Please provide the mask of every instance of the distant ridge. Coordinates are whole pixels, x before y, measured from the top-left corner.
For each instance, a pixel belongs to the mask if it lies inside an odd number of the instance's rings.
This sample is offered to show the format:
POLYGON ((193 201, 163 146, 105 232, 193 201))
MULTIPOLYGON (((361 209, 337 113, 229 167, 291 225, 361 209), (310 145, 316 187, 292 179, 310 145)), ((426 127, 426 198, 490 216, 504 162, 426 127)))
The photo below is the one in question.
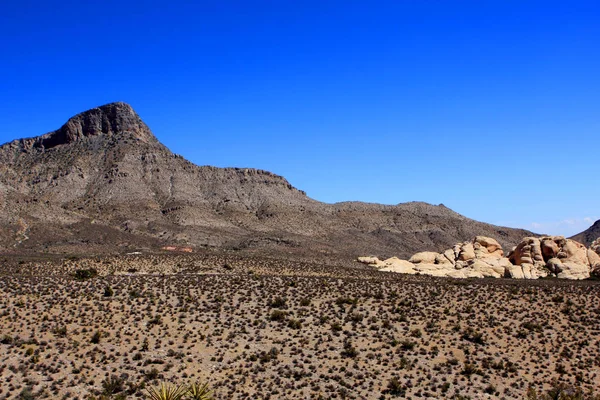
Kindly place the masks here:
POLYGON ((600 220, 595 221, 590 227, 582 232, 571 237, 572 239, 584 244, 589 247, 593 241, 600 237, 600 220))
POLYGON ((362 254, 407 256, 419 250, 439 250, 478 235, 496 238, 504 247, 510 247, 532 232, 486 224, 469 219, 445 207, 416 202, 393 206, 355 202, 325 204, 309 198, 304 192, 293 187, 286 179, 271 172, 248 168, 221 168, 195 165, 170 151, 157 140, 148 127, 128 104, 119 102, 97 107, 72 117, 60 129, 38 137, 15 140, 0 147, 0 250, 6 252, 47 252, 51 253, 92 252, 115 253, 137 249, 157 249, 166 245, 189 246, 196 249, 207 248, 317 260, 351 259, 362 254))

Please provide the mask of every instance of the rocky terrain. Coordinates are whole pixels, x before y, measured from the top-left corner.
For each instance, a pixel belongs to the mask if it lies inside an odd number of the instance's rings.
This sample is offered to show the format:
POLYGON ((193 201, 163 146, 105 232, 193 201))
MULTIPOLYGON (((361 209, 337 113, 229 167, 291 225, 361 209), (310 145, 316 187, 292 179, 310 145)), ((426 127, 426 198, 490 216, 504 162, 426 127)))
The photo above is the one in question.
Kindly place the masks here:
POLYGON ((15 140, 0 147, 0 251, 16 253, 75 254, 120 254, 137 250, 152 251, 167 246, 220 249, 334 264, 373 251, 379 254, 407 257, 414 252, 430 248, 438 251, 478 235, 493 237, 505 246, 512 246, 531 232, 489 225, 466 218, 445 207, 416 202, 392 206, 354 202, 327 204, 313 200, 281 177, 269 172, 246 168, 219 168, 195 165, 172 153, 160 143, 132 108, 124 103, 114 103, 87 111, 72 118, 58 130, 35 138, 15 140))
POLYGON ((208 382, 216 399, 397 399, 525 399, 573 398, 598 399, 600 352, 598 337, 599 289, 597 281, 485 279, 463 280, 382 272, 357 263, 351 268, 218 253, 208 250, 197 253, 76 258, 4 256, 0 262, 0 399, 124 399, 145 398, 145 389, 161 382, 208 382), (551 397, 558 392, 580 397, 551 397))
POLYGON ((394 398, 453 399, 600 399, 600 342, 598 338, 599 284, 596 280, 452 279, 447 277, 559 277, 579 279, 597 275, 600 240, 585 245, 559 237, 549 237, 473 221, 445 207, 416 202, 390 206, 355 202, 327 204, 315 201, 274 173, 252 169, 197 166, 167 150, 127 103, 113 103, 74 116, 62 128, 39 137, 15 140, 0 147, 0 399, 146 399, 148 389, 162 383, 208 382, 215 399, 390 399, 394 398), (372 266, 355 262, 356 256, 373 253, 381 256, 361 259, 372 266))
POLYGON ((593 242, 589 249, 576 241, 559 236, 525 237, 506 257, 500 244, 492 238, 478 236, 469 242, 459 243, 452 248, 440 253, 428 251, 416 253, 406 261, 393 256, 383 261, 373 256, 359 257, 358 261, 384 271, 412 274, 419 274, 457 278, 482 278, 487 277, 498 278, 535 279, 547 277, 570 279, 586 279, 600 276, 600 238, 593 242))
POLYGON ((600 219, 594 223, 594 224, 584 231, 578 234, 571 237, 571 239, 575 240, 587 246, 591 245, 593 241, 600 237, 600 219))

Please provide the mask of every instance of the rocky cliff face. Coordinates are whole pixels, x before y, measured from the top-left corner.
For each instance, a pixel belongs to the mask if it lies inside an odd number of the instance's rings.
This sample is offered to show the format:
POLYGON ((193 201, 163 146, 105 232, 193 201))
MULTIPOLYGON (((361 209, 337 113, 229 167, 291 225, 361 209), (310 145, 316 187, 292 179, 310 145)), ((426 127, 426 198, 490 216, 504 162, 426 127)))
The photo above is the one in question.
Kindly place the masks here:
POLYGON ((15 140, 0 147, 0 251, 90 252, 117 252, 140 247, 151 249, 169 245, 218 248, 250 252, 257 252, 323 260, 356 257, 359 253, 375 250, 381 253, 404 255, 426 248, 440 249, 479 234, 496 238, 503 245, 513 245, 528 232, 486 224, 468 219, 445 207, 419 203, 409 203, 393 206, 359 203, 324 204, 309 198, 282 177, 269 172, 248 168, 220 168, 194 165, 163 146, 128 104, 113 103, 84 112, 72 118, 58 130, 35 138, 15 140))
POLYGON ((21 139, 17 140, 7 145, 15 150, 28 151, 35 149, 47 150, 57 146, 70 144, 88 137, 99 136, 129 135, 136 140, 157 143, 156 139, 148 127, 127 103, 117 102, 89 110, 70 118, 62 127, 57 130, 35 138, 21 139))

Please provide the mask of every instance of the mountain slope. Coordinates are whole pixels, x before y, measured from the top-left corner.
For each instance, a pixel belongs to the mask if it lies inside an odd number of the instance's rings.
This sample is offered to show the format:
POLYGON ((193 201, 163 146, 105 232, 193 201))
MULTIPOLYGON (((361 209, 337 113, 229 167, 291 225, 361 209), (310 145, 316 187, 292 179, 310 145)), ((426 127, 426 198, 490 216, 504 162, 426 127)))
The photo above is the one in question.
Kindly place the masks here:
POLYGON ((165 244, 179 244, 306 257, 354 257, 359 254, 406 255, 425 249, 439 250, 477 235, 496 237, 504 246, 514 244, 529 232, 495 226, 471 220, 445 207, 414 202, 390 206, 354 202, 327 204, 316 201, 292 186, 283 178, 269 172, 254 169, 199 167, 172 153, 160 143, 131 107, 124 103, 113 103, 78 114, 56 131, 34 138, 16 140, 0 147, 0 224, 2 228, 0 243, 2 251, 95 252, 114 252, 141 247, 152 249, 165 244))
POLYGON ((593 241, 600 237, 600 220, 597 220, 594 224, 584 231, 571 237, 572 239, 584 244, 589 247, 593 241))

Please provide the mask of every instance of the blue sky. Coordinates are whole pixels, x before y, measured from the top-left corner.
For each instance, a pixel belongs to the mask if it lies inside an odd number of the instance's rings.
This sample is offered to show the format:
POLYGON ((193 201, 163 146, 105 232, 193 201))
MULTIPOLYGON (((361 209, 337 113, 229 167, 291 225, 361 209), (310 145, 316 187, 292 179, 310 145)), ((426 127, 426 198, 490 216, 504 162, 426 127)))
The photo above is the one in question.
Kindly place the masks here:
POLYGON ((596 1, 350 1, 67 1, 58 2, 23 0, 0 4, 0 142, 41 134, 59 127, 68 117, 92 107, 114 101, 128 101, 170 149, 200 165, 256 167, 278 173, 313 198, 327 202, 354 200, 392 204, 415 200, 443 204, 473 219, 568 236, 584 229, 600 216, 600 186, 598 182, 600 137, 600 4, 596 1))

